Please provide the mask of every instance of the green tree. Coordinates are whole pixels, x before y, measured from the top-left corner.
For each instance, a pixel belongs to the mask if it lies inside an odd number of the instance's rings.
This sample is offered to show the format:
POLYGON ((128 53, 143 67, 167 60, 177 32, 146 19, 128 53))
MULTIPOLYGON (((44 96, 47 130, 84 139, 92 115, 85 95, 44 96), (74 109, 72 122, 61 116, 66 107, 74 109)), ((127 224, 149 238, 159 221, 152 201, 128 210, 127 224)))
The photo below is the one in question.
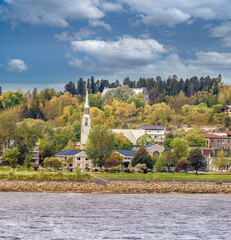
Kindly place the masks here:
POLYGON ((24 164, 23 164, 26 169, 27 167, 27 169, 31 167, 32 165, 31 161, 32 159, 32 155, 29 153, 25 155, 25 157, 24 164))
POLYGON ((171 149, 170 144, 174 138, 174 135, 172 133, 168 133, 166 136, 163 144, 164 144, 165 151, 170 151, 171 149))
POLYGON ((21 166, 24 162, 24 161, 26 154, 31 153, 34 147, 36 142, 42 137, 42 127, 38 125, 34 124, 33 119, 31 122, 31 119, 25 119, 17 128, 15 134, 14 142, 14 146, 18 147, 19 150, 21 154, 19 159, 19 163, 21 166))
POLYGON ((82 99, 85 95, 86 82, 82 79, 84 78, 79 78, 79 80, 77 82, 77 91, 76 91, 78 95, 81 95, 82 99))
POLYGON ((86 148, 86 152, 89 158, 93 160, 93 165, 100 167, 101 170, 104 165, 105 165, 106 161, 107 158, 111 155, 113 148, 115 137, 114 133, 105 126, 94 126, 91 130, 88 136, 88 143, 86 148))
POLYGON ((205 135, 202 135, 199 131, 195 130, 191 130, 189 131, 188 131, 184 139, 187 140, 190 147, 205 147, 206 145, 206 140, 204 136, 205 135))
POLYGON ((161 172, 164 171, 168 170, 170 173, 172 170, 171 168, 175 166, 177 161, 175 154, 173 152, 167 151, 169 152, 165 152, 161 154, 162 155, 158 157, 156 162, 155 164, 155 168, 156 170, 161 172))
POLYGON ((134 155, 131 163, 134 168, 137 164, 141 163, 139 164, 141 164, 145 163, 147 167, 147 168, 152 169, 153 169, 154 163, 154 162, 148 152, 144 146, 141 146, 134 155))
POLYGON ((206 162, 201 150, 198 148, 194 148, 196 149, 192 149, 189 153, 187 159, 191 164, 191 166, 196 172, 196 176, 197 174, 198 170, 203 169, 206 167, 206 162))
POLYGON ((45 158, 43 164, 44 167, 48 167, 58 169, 56 168, 62 167, 62 161, 59 160, 55 157, 51 157, 49 158, 45 158))
POLYGON ((77 92, 76 87, 74 83, 75 82, 70 81, 69 83, 65 85, 64 89, 66 89, 63 91, 68 92, 74 96, 77 92))
POLYGON ((19 117, 16 111, 5 111, 0 114, 0 145, 1 145, 6 149, 10 147, 11 143, 14 138, 15 133, 17 125, 16 124, 19 118, 19 117))
POLYGON ((231 159, 228 157, 227 156, 228 154, 222 150, 220 150, 217 154, 217 156, 213 162, 212 161, 212 165, 218 167, 218 168, 221 172, 231 166, 231 159))
POLYGON ((177 160, 181 159, 182 157, 186 157, 188 153, 188 144, 186 140, 178 138, 176 138, 170 143, 170 147, 174 150, 173 151, 177 160))
POLYGON ((4 153, 3 154, 2 161, 4 166, 5 165, 10 165, 12 168, 16 168, 20 154, 19 149, 16 147, 12 149, 10 148, 6 149, 4 153))
POLYGON ((151 143, 155 143, 154 139, 151 139, 150 135, 146 133, 145 134, 138 138, 136 142, 136 145, 139 146, 143 146, 147 145, 151 143))

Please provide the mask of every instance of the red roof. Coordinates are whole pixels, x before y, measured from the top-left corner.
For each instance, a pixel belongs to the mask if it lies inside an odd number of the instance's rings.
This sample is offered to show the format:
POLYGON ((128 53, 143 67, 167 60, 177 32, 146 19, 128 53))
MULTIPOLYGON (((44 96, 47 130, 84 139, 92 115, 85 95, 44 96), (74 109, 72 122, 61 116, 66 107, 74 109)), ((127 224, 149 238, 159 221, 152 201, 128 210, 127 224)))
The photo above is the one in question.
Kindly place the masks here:
POLYGON ((204 134, 205 138, 216 139, 231 139, 231 137, 223 136, 221 136, 213 134, 205 134, 205 136, 204 134))
POLYGON ((210 153, 213 152, 213 149, 203 149, 203 155, 205 156, 209 156, 210 153))

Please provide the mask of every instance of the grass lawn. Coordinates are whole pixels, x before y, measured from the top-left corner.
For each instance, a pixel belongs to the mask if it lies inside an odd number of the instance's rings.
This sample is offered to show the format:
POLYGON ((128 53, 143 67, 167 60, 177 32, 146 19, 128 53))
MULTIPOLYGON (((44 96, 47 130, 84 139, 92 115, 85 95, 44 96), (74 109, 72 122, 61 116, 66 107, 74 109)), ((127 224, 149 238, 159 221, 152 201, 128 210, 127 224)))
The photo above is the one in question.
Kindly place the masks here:
POLYGON ((230 180, 231 182, 231 173, 202 173, 198 175, 194 173, 157 173, 159 172, 153 173, 149 173, 145 174, 141 173, 100 173, 96 172, 98 173, 94 173, 94 175, 103 178, 114 178, 133 179, 148 179, 150 180, 155 178, 164 179, 172 179, 191 180, 230 180))

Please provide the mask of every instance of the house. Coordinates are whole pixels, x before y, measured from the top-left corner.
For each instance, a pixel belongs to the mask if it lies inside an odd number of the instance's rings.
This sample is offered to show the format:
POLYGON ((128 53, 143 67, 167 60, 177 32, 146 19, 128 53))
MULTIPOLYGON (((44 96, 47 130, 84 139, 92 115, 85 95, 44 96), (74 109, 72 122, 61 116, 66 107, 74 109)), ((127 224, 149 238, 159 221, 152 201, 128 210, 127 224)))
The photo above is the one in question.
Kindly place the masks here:
POLYGON ((68 165, 71 167, 76 168, 78 167, 82 169, 88 169, 93 167, 92 162, 87 156, 86 154, 86 150, 78 149, 66 149, 68 150, 64 150, 54 155, 56 157, 61 161, 64 162, 69 158, 73 158, 73 163, 68 165))
POLYGON ((144 130, 144 132, 148 134, 153 139, 157 142, 164 142, 166 134, 166 126, 161 126, 149 125, 151 126, 147 125, 143 125, 139 127, 140 129, 144 130))
POLYGON ((131 164, 132 158, 135 156, 133 155, 137 152, 134 150, 114 150, 114 152, 119 153, 123 158, 123 163, 125 168, 131 168, 131 164))
MULTIPOLYGON (((217 157, 220 150, 221 152, 221 149, 214 149, 214 151, 210 153, 209 169, 211 171, 220 171, 217 166, 215 166, 214 167, 213 162, 217 157)), ((222 150, 226 153, 226 157, 230 157, 231 153, 230 149, 224 149, 222 150)), ((226 169, 223 171, 230 171, 231 169, 231 167, 230 166, 226 166, 226 169)))
POLYGON ((224 135, 219 136, 221 135, 211 134, 205 134, 206 144, 208 148, 221 149, 231 149, 231 137, 223 136, 224 135))
POLYGON ((32 157, 31 161, 33 165, 39 165, 39 142, 38 142, 36 143, 35 144, 35 145, 32 151, 32 157))
POLYGON ((164 152, 165 148, 159 144, 149 144, 145 146, 148 152, 151 156, 158 156, 162 154, 164 152))
POLYGON ((221 113, 227 114, 230 118, 231 116, 231 105, 226 105, 225 107, 221 109, 221 113))

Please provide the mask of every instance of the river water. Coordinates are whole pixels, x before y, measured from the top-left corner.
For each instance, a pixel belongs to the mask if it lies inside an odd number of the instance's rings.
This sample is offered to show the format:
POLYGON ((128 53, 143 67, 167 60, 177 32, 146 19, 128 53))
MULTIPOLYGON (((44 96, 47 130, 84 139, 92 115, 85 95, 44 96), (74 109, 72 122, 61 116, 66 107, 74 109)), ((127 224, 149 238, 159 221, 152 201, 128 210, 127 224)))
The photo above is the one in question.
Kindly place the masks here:
POLYGON ((129 195, 121 194, 87 194, 65 193, 0 193, 0 239, 31 239, 35 240, 54 239, 141 239, 171 240, 180 239, 186 240, 201 239, 210 240, 231 239, 231 196, 223 195, 195 195, 173 194, 145 194, 141 195, 133 194, 129 195))

